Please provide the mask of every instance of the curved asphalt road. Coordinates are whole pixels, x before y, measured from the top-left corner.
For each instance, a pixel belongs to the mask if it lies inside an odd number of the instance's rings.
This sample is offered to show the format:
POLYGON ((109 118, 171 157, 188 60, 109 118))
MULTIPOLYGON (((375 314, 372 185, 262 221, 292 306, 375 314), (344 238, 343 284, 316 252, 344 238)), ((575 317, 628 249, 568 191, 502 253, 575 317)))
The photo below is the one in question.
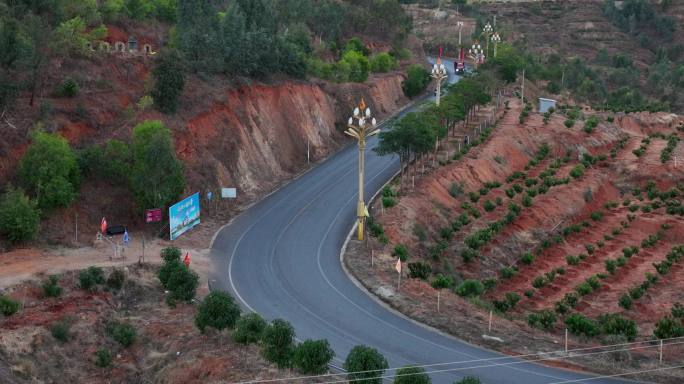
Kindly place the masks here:
MULTIPOLYGON (((250 208, 217 233, 211 252, 214 269, 212 288, 232 292, 247 309, 258 312, 267 319, 282 318, 292 323, 299 339, 327 339, 337 354, 333 364, 339 367, 352 347, 361 343, 375 347, 386 357, 391 368, 412 364, 430 364, 460 361, 465 363, 433 367, 431 375, 434 383, 451 383, 466 375, 477 375, 485 384, 549 384, 581 379, 587 376, 516 360, 470 345, 421 326, 386 309, 356 286, 345 274, 339 259, 340 250, 354 222, 357 193, 357 146, 349 145, 319 165, 250 208), (500 358, 487 362, 472 360, 500 358), (442 370, 465 368, 449 372, 442 370)), ((371 150, 377 144, 377 136, 369 142, 366 157, 366 189, 368 198, 399 170, 398 159, 394 156, 379 157, 371 150)), ((616 383, 612 381, 595 379, 588 383, 616 383)), ((457 81, 456 76, 450 72, 450 82, 457 81)), ((453 72, 452 62, 446 62, 448 69, 453 72)))

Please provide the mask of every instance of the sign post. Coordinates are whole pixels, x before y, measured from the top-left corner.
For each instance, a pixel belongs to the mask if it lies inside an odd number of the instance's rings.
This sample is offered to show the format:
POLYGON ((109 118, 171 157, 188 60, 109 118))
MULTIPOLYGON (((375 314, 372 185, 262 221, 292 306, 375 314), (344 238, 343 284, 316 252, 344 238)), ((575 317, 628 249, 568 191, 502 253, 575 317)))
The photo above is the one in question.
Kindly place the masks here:
POLYGON ((170 240, 174 240, 200 223, 200 212, 199 193, 196 193, 173 205, 169 209, 169 220, 170 240))

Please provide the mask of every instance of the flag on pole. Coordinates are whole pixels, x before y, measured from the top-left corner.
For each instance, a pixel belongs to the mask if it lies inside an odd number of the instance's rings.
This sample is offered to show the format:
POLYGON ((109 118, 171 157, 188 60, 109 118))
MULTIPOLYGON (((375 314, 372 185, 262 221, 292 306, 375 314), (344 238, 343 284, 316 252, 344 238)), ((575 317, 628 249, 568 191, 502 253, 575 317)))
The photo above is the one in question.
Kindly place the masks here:
POLYGON ((190 259, 189 252, 187 252, 184 259, 184 264, 189 268, 191 260, 190 259))
POLYGON ((128 245, 130 239, 127 230, 125 230, 123 237, 123 241, 124 245, 128 245))
POLYGON ((395 268, 400 275, 401 273, 402 266, 401 262, 401 259, 398 259, 396 264, 395 267, 395 268))
POLYGON ((107 227, 107 222, 104 216, 101 221, 101 233, 104 235, 106 233, 107 227))

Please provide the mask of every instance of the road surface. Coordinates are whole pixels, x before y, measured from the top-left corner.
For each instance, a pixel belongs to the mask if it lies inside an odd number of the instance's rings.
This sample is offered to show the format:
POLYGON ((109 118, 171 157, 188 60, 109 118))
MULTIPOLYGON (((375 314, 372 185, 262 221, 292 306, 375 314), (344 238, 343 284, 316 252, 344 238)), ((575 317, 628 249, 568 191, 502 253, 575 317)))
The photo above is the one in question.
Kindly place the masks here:
MULTIPOLYGON (((327 338, 336 354, 333 364, 341 367, 344 359, 353 346, 362 344, 375 347, 386 357, 391 368, 412 364, 433 364, 460 361, 464 363, 429 367, 434 383, 451 383, 467 375, 476 375, 486 384, 549 384, 587 378, 583 375, 517 360, 471 345, 422 326, 394 313, 378 303, 353 283, 345 273, 340 262, 340 250, 354 222, 357 196, 357 146, 349 145, 319 165, 253 206, 218 232, 213 243, 211 254, 214 270, 212 288, 230 291, 246 309, 258 312, 267 319, 283 318, 293 324, 299 340, 327 338), (494 358, 499 360, 474 361, 494 358)), ((368 143, 366 155, 366 183, 367 199, 398 171, 399 165, 397 156, 378 156, 371 150, 377 143, 377 136, 368 143)), ((447 61, 451 82, 457 81, 452 62, 447 61)), ((617 383, 612 380, 594 379, 587 383, 617 383)))

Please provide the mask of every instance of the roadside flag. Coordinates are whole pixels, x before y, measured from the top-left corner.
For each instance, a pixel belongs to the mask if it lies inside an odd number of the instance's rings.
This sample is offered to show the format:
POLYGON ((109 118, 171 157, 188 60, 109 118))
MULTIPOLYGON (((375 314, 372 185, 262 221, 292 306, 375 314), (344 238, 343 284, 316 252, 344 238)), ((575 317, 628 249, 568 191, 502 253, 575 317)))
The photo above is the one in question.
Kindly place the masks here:
POLYGON ((125 230, 123 237, 123 241, 126 246, 128 245, 130 239, 127 230, 125 230))
POLYGON ((370 217, 370 215, 368 211, 367 207, 364 207, 364 213, 365 217, 370 217))
POLYGON ((104 216, 101 221, 101 225, 100 230, 101 228, 101 233, 104 235, 106 233, 107 227, 107 222, 104 216))
POLYGON ((440 46, 439 49, 439 57, 441 58, 443 54, 443 47, 440 46))
POLYGON ((184 259, 184 263, 189 269, 190 263, 190 259, 189 252, 187 252, 184 259))
POLYGON ((400 275, 401 273, 402 267, 401 260, 402 259, 398 259, 396 264, 395 267, 395 268, 400 275))

